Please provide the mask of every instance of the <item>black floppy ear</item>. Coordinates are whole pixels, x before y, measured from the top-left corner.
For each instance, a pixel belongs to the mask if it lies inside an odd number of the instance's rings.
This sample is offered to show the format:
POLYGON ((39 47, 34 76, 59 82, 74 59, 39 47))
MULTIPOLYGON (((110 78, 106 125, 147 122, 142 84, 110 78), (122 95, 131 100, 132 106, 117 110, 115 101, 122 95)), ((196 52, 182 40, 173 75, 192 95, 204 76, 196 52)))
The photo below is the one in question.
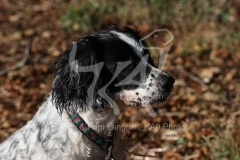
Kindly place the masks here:
POLYGON ((93 56, 87 54, 88 51, 80 41, 74 43, 66 50, 65 50, 55 62, 53 67, 54 79, 52 87, 52 99, 58 110, 61 114, 66 105, 70 105, 76 107, 82 111, 86 109, 87 105, 87 90, 92 82, 94 75, 90 73, 84 72, 77 72, 76 65, 87 66, 94 61, 93 56))
MULTIPOLYGON (((107 84, 111 77, 111 74, 107 71, 103 61, 100 59, 101 55, 100 51, 95 50, 96 45, 94 37, 89 36, 85 36, 78 41, 73 43, 68 49, 64 51, 61 55, 55 62, 53 67, 54 79, 52 87, 52 98, 53 102, 56 106, 58 110, 61 114, 66 105, 73 107, 78 111, 84 111, 88 109, 106 108, 108 104, 105 99, 97 94, 97 91, 107 84)), ((107 88, 106 93, 110 94, 107 88)))

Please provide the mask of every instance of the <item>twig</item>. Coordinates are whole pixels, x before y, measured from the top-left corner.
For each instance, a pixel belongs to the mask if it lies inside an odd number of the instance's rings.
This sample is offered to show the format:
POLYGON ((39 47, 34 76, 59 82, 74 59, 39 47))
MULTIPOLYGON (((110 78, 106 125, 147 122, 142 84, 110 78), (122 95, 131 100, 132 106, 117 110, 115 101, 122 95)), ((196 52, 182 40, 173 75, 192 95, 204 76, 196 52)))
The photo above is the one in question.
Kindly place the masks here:
POLYGON ((16 70, 24 66, 28 58, 30 51, 30 43, 28 40, 25 48, 25 51, 24 56, 22 60, 22 61, 11 67, 7 69, 0 71, 0 76, 6 75, 8 72, 16 70))
POLYGON ((184 70, 187 74, 189 78, 190 78, 201 85, 202 86, 208 88, 208 87, 200 78, 185 70, 184 70))
POLYGON ((33 58, 30 60, 28 60, 28 63, 32 64, 33 63, 39 63, 43 64, 50 65, 53 63, 51 60, 47 60, 42 58, 43 59, 37 58, 33 58))
POLYGON ((172 116, 178 116, 182 117, 186 115, 186 113, 184 112, 161 112, 159 116, 167 116, 165 117, 172 116))
POLYGON ((194 81, 198 83, 202 86, 208 88, 210 88, 204 83, 203 79, 202 81, 201 79, 190 72, 189 72, 185 69, 183 69, 185 68, 181 66, 178 68, 184 71, 182 72, 186 73, 184 74, 194 81))
POLYGON ((236 116, 240 115, 240 111, 237 111, 231 114, 229 119, 227 121, 227 130, 229 131, 233 128, 235 117, 236 119, 236 116))
POLYGON ((152 152, 156 153, 157 152, 166 152, 169 148, 167 145, 166 147, 158 148, 156 148, 148 149, 148 155, 150 151, 152 154, 152 152))
POLYGON ((182 159, 184 160, 187 160, 199 158, 199 155, 197 154, 193 154, 193 155, 186 156, 182 159))

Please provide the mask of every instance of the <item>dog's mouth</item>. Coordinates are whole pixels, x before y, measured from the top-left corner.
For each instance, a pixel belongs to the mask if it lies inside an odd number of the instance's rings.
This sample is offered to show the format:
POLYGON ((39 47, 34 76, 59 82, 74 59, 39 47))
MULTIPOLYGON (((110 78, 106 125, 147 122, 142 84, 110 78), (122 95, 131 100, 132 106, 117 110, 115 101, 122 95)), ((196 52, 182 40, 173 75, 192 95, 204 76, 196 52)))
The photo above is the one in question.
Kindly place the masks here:
POLYGON ((158 92, 152 92, 143 96, 138 95, 140 96, 139 97, 133 96, 133 93, 128 92, 128 94, 121 94, 120 99, 124 102, 126 106, 134 106, 136 107, 141 106, 158 105, 164 102, 170 94, 173 87, 174 86, 169 86, 167 89, 161 90, 159 88, 158 92))
POLYGON ((150 101, 150 105, 158 105, 164 102, 165 100, 166 102, 166 100, 170 94, 171 92, 171 90, 169 90, 169 91, 161 93, 157 98, 157 99, 150 101))

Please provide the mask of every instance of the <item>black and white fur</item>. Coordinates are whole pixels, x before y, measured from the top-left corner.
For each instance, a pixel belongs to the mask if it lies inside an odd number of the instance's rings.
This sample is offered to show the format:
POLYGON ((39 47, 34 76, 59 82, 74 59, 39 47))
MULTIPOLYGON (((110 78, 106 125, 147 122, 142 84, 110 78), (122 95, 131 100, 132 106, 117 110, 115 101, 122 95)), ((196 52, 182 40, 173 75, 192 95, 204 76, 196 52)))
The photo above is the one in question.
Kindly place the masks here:
MULTIPOLYGON (((113 27, 111 29, 99 32, 93 35, 87 35, 82 37, 76 42, 77 46, 77 51, 73 62, 79 66, 90 66, 103 61, 103 66, 97 79, 92 98, 92 102, 89 106, 89 99, 87 91, 91 84, 94 78, 94 74, 90 72, 78 72, 71 68, 69 58, 73 45, 63 52, 54 65, 54 79, 51 92, 46 100, 42 105, 33 118, 23 127, 17 131, 5 141, 0 144, 0 159, 3 160, 60 160, 100 160, 104 159, 105 151, 91 141, 79 131, 69 118, 65 110, 66 105, 73 107, 86 122, 90 126, 104 126, 103 128, 94 130, 105 139, 112 134, 110 128, 114 125, 117 115, 114 114, 114 109, 103 96, 99 95, 98 90, 107 85, 105 92, 122 110, 126 106, 145 106, 163 102, 169 94, 173 86, 174 80, 171 76, 154 67, 153 61, 150 57, 146 58, 149 52, 146 48, 146 43, 143 43, 144 47, 139 43, 140 37, 137 33, 127 27, 122 30, 113 27), (144 75, 138 74, 131 79, 137 83, 129 83, 121 84, 140 64, 144 66, 139 66, 146 69, 144 75), (112 78, 117 67, 117 62, 130 62, 126 67, 125 66, 113 81, 112 78)), ((114 136, 114 145, 113 156, 115 160, 121 160, 125 159, 125 149, 118 135, 114 136)))

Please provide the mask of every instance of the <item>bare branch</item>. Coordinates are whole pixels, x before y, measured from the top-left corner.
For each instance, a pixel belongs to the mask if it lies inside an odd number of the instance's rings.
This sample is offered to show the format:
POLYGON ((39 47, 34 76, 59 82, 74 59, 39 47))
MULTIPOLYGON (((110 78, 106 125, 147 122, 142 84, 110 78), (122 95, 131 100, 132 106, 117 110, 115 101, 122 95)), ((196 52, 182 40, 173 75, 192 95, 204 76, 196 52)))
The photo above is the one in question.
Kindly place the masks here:
POLYGON ((24 56, 22 60, 22 61, 11 67, 7 69, 0 71, 0 76, 1 76, 5 75, 11 71, 17 70, 18 69, 24 66, 28 58, 30 51, 30 43, 28 40, 25 48, 25 51, 24 56))

